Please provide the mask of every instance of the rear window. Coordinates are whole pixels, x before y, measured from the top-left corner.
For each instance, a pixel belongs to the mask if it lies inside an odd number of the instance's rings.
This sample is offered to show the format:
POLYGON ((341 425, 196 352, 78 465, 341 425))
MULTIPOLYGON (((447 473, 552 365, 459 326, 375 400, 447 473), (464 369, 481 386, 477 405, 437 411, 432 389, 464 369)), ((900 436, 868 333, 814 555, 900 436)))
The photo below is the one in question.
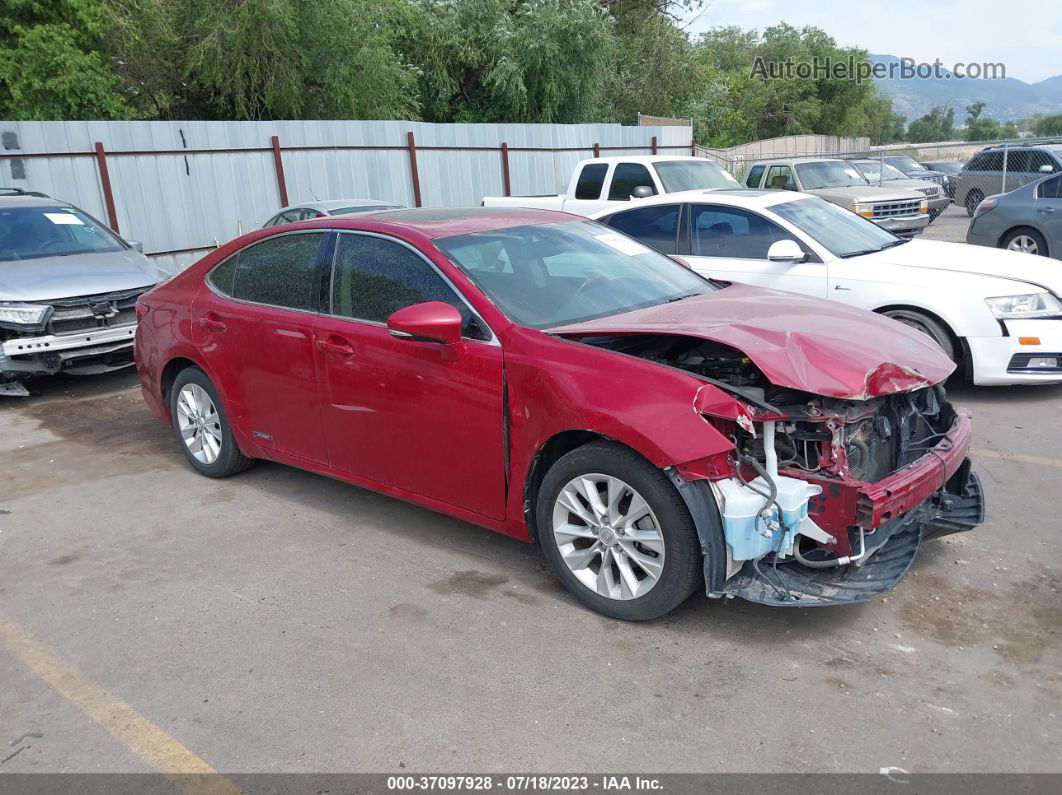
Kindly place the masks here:
POLYGON ((0 208, 0 261, 28 260, 49 257, 122 251, 127 247, 119 238, 99 222, 77 209, 66 206, 22 206, 0 208))
POLYGON ((606 173, 609 165, 603 164, 590 164, 583 167, 581 171, 576 185, 575 198, 585 200, 596 200, 600 198, 606 173))

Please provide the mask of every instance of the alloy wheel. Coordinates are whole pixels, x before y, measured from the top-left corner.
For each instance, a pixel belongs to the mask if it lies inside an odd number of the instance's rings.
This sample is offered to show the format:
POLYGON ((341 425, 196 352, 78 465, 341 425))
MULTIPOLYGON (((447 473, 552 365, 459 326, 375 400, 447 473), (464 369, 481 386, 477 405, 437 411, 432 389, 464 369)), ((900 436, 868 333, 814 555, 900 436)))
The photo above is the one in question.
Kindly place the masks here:
POLYGON ((590 473, 573 478, 559 492, 552 511, 552 532, 563 561, 583 585, 603 597, 619 600, 629 600, 643 596, 658 583, 664 567, 665 545, 660 525, 647 501, 627 483, 615 477, 598 473, 590 473))
POLYGON ((1018 234, 1006 245, 1008 250, 1034 254, 1039 254, 1039 248, 1035 239, 1028 235, 1018 234))
POLYGON ((198 384, 188 383, 179 391, 176 403, 178 425, 182 440, 191 454, 200 462, 207 465, 213 464, 219 457, 222 446, 222 431, 219 412, 209 394, 198 384))

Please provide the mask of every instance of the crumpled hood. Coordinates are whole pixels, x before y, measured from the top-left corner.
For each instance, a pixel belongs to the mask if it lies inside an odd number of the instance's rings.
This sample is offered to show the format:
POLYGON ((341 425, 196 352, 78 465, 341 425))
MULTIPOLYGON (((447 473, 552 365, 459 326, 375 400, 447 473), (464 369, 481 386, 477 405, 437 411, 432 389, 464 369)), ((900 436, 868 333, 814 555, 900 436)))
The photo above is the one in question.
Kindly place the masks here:
POLYGON ((119 251, 46 257, 0 262, 0 301, 23 302, 44 301, 122 291, 151 286, 165 278, 165 274, 142 254, 132 249, 119 251))
POLYGON ((909 391, 944 381, 956 367, 926 335, 871 312, 808 296, 735 284, 702 296, 552 329, 548 332, 571 338, 600 335, 663 334, 700 338, 731 346, 748 356, 773 384, 834 398, 860 400, 909 391))
MULTIPOLYGON (((859 257, 858 262, 873 271, 874 264, 878 263, 924 269, 932 269, 1009 279, 1049 289, 1062 297, 1062 270, 1056 260, 1024 253, 967 244, 915 239, 904 244, 859 257)), ((1021 284, 1015 284, 1015 294, 1023 292, 1021 284)))

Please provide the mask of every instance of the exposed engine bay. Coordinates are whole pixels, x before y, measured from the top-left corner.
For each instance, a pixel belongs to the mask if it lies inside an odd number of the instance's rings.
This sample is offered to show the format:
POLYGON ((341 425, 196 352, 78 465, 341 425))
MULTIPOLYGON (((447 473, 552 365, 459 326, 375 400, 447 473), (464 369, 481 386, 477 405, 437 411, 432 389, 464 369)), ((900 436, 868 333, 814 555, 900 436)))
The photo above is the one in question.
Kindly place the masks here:
POLYGON ((735 417, 702 413, 703 418, 734 443, 726 477, 712 477, 710 484, 719 510, 726 547, 726 592, 776 604, 805 599, 818 591, 824 604, 839 601, 837 580, 867 565, 891 537, 910 532, 912 537, 891 544, 887 577, 864 576, 859 579, 874 593, 890 589, 907 570, 923 535, 933 531, 933 523, 947 510, 959 509, 963 519, 946 532, 969 529, 984 519, 980 486, 967 461, 949 477, 938 477, 931 499, 897 503, 890 488, 881 489, 874 484, 889 484, 920 465, 940 469, 940 449, 950 449, 949 434, 959 419, 939 384, 864 400, 837 399, 773 385, 745 353, 709 340, 667 334, 582 338, 583 342, 687 371, 733 396, 743 408, 735 417), (894 551, 909 548, 898 567, 894 551))

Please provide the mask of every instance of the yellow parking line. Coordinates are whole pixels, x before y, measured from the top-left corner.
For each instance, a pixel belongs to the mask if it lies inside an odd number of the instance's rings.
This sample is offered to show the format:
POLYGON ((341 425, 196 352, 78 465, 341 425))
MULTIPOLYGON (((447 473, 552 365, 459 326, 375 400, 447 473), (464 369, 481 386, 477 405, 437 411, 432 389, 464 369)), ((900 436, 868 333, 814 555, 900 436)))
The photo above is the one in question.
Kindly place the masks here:
POLYGON ((1000 451, 982 448, 971 450, 971 453, 976 456, 986 458, 993 458, 1006 461, 1013 461, 1057 468, 1062 468, 1062 460, 1058 459, 1014 453, 1005 453, 1000 451))
POLYGON ((68 702, 92 719, 149 766, 170 778, 178 790, 187 794, 238 795, 241 790, 173 737, 138 713, 131 707, 77 670, 72 664, 60 658, 5 614, 0 611, 0 643, 28 668, 47 683, 68 702))

